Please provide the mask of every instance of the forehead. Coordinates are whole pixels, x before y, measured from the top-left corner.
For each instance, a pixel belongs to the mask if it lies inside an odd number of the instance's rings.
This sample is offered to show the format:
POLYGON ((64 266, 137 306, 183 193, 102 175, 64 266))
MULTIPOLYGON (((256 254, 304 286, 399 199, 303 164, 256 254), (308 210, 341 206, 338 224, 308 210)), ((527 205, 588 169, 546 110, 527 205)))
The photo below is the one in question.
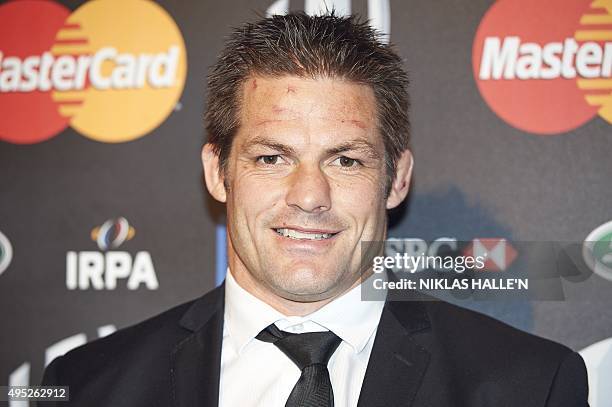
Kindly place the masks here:
POLYGON ((339 130, 368 138, 378 137, 376 122, 376 100, 371 86, 333 78, 310 79, 293 76, 271 77, 251 76, 242 84, 241 128, 246 129, 248 135, 258 128, 301 127, 315 134, 319 130, 324 133, 339 130))

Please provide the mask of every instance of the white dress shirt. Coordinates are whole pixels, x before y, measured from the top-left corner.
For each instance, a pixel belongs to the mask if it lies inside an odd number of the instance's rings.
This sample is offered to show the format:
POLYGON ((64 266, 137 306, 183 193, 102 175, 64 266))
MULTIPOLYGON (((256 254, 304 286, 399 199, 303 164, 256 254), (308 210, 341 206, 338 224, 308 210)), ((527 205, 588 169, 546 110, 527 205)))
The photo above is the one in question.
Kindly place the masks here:
POLYGON ((239 286, 228 269, 225 285, 225 305, 221 365, 219 407, 245 407, 249 406, 272 407, 283 407, 301 374, 299 368, 273 344, 255 339, 259 332, 274 322, 280 330, 295 333, 325 331, 329 330, 335 333, 342 341, 328 363, 336 407, 356 406, 384 304, 384 301, 361 301, 360 285, 356 287, 313 313, 304 317, 283 315, 239 286))

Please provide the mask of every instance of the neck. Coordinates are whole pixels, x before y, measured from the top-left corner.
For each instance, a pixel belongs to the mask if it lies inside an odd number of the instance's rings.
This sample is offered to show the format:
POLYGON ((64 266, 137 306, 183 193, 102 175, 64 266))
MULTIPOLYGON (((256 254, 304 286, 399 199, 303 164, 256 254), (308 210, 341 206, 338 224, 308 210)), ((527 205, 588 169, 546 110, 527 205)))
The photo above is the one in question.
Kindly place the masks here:
POLYGON ((336 294, 324 299, 312 301, 299 301, 288 299, 278 295, 254 278, 249 271, 238 265, 230 265, 231 272, 234 279, 238 284, 242 288, 257 298, 266 303, 285 316, 305 316, 313 313, 340 296, 357 286, 361 283, 361 279, 357 278, 352 284, 336 294))

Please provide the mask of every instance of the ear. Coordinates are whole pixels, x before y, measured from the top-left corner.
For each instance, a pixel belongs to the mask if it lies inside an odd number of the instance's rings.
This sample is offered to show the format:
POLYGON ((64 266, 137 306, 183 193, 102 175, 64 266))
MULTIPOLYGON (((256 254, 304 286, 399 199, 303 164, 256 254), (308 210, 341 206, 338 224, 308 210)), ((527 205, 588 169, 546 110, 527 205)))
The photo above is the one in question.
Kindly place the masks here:
POLYGON ((406 198, 409 188, 413 166, 413 157, 410 150, 406 149, 401 155, 397 162, 395 176, 391 186, 390 192, 387 199, 386 208, 391 209, 396 207, 406 198))
POLYGON ((225 203, 227 198, 223 177, 220 172, 219 161, 219 157, 213 150, 211 143, 206 143, 202 150, 202 159, 205 181, 209 193, 218 201, 225 203))

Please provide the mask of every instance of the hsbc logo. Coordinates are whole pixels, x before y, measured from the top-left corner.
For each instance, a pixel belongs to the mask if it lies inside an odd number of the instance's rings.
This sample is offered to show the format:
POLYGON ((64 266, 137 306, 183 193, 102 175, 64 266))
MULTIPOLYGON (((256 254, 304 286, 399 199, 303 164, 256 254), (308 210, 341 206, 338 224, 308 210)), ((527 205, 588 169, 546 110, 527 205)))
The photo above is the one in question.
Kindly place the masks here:
POLYGON ((518 255, 516 248, 505 238, 475 238, 469 241, 458 241, 458 239, 453 237, 441 237, 428 242, 419 238, 391 238, 387 240, 385 255, 389 256, 393 256, 399 253, 413 257, 424 256, 442 256, 448 254, 459 254, 476 258, 485 258, 484 267, 478 269, 478 271, 506 271, 512 266, 518 255))
POLYGON ((477 257, 477 256, 481 256, 487 259, 484 264, 483 271, 504 271, 512 265, 517 256, 517 251, 505 238, 475 238, 471 242, 464 251, 465 255, 477 257))

